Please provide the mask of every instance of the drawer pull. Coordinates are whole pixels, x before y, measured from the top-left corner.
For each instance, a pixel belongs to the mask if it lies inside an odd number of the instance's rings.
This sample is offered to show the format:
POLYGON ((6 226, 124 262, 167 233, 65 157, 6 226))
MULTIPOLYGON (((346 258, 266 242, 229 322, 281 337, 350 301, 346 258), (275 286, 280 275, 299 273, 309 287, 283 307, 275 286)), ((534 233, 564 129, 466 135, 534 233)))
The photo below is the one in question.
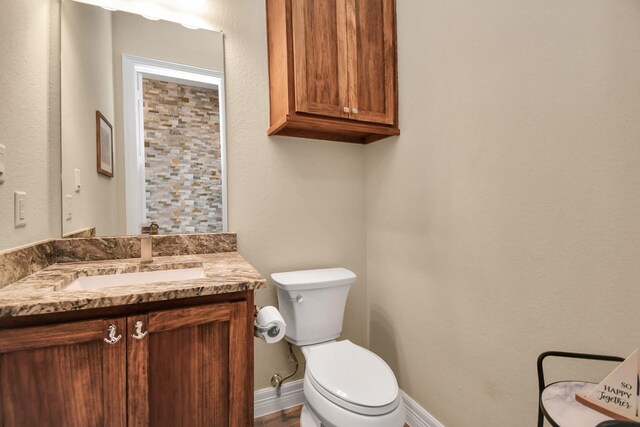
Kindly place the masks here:
POLYGON ((140 340, 144 338, 148 333, 148 331, 142 331, 143 323, 142 321, 138 320, 135 324, 134 326, 135 330, 135 334, 130 335, 135 339, 140 340))
POLYGON ((123 336, 119 334, 116 336, 117 331, 116 326, 112 324, 107 329, 108 334, 108 338, 104 338, 104 341, 109 344, 115 344, 119 341, 120 341, 122 337, 123 336))

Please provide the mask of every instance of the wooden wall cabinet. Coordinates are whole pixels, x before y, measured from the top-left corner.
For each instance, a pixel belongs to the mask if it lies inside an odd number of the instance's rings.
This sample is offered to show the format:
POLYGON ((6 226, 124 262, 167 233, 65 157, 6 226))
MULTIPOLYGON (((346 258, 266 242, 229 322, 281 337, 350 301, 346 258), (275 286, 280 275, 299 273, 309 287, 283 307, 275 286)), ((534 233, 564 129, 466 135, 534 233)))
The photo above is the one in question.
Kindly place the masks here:
POLYGON ((367 143, 400 133, 398 125, 396 27, 395 0, 266 0, 270 88, 270 122, 269 135, 281 135, 359 143, 367 143))
POLYGON ((245 427, 253 424, 253 391, 252 298, 244 301, 232 301, 132 314, 127 316, 0 330, 0 426, 204 426, 223 426, 245 427))

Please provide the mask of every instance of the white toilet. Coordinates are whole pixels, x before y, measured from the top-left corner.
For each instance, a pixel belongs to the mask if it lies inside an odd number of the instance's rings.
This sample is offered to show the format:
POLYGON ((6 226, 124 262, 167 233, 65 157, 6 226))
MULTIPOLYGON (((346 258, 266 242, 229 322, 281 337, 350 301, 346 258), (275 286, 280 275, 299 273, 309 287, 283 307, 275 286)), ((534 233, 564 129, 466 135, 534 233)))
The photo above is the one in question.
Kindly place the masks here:
POLYGON ((350 286, 356 281, 356 274, 344 268, 324 269, 277 273, 271 276, 277 287, 279 309, 287 325, 285 338, 293 344, 300 346, 306 359, 306 371, 304 377, 304 389, 305 403, 302 410, 301 427, 325 426, 330 427, 402 427, 405 422, 405 410, 395 376, 390 368, 379 356, 346 340, 336 341, 341 333, 345 306, 350 286))

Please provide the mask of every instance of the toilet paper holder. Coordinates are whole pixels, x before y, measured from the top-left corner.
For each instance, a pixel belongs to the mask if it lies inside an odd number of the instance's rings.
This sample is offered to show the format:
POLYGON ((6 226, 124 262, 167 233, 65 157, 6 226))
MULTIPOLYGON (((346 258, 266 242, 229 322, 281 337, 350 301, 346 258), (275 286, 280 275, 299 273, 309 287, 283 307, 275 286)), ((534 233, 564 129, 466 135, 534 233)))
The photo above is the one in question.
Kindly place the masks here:
POLYGON ((261 339, 266 342, 264 335, 265 333, 271 337, 276 337, 280 332, 280 328, 277 326, 267 327, 258 325, 256 320, 258 313, 263 307, 261 306, 254 305, 254 336, 261 339))
MULTIPOLYGON (((291 343, 287 341, 288 349, 288 356, 289 360, 294 366, 293 371, 283 376, 278 373, 274 374, 271 379, 271 384, 276 390, 277 397, 281 397, 281 389, 284 382, 295 375, 299 368, 299 364, 292 347, 291 343)), ((266 342, 264 335, 265 332, 271 337, 277 336, 280 332, 280 328, 277 326, 272 326, 271 328, 264 326, 257 325, 257 320, 258 312, 263 308, 262 306, 254 305, 254 335, 266 342)))
POLYGON ((271 337, 275 337, 280 333, 280 329, 278 326, 266 327, 259 326, 254 323, 254 336, 262 339, 266 341, 263 335, 264 333, 268 333, 266 334, 271 337))

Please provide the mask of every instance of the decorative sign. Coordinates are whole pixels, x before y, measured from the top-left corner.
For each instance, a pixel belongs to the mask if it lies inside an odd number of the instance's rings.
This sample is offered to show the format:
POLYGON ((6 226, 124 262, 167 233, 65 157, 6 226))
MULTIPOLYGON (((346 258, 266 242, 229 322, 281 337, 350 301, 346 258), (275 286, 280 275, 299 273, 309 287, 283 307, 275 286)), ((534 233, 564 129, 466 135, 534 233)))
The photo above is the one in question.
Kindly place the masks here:
POLYGON ((639 381, 640 361, 637 348, 626 360, 591 391, 587 394, 579 393, 576 394, 576 400, 585 405, 606 415, 619 420, 634 421, 640 422, 639 411, 639 381))

